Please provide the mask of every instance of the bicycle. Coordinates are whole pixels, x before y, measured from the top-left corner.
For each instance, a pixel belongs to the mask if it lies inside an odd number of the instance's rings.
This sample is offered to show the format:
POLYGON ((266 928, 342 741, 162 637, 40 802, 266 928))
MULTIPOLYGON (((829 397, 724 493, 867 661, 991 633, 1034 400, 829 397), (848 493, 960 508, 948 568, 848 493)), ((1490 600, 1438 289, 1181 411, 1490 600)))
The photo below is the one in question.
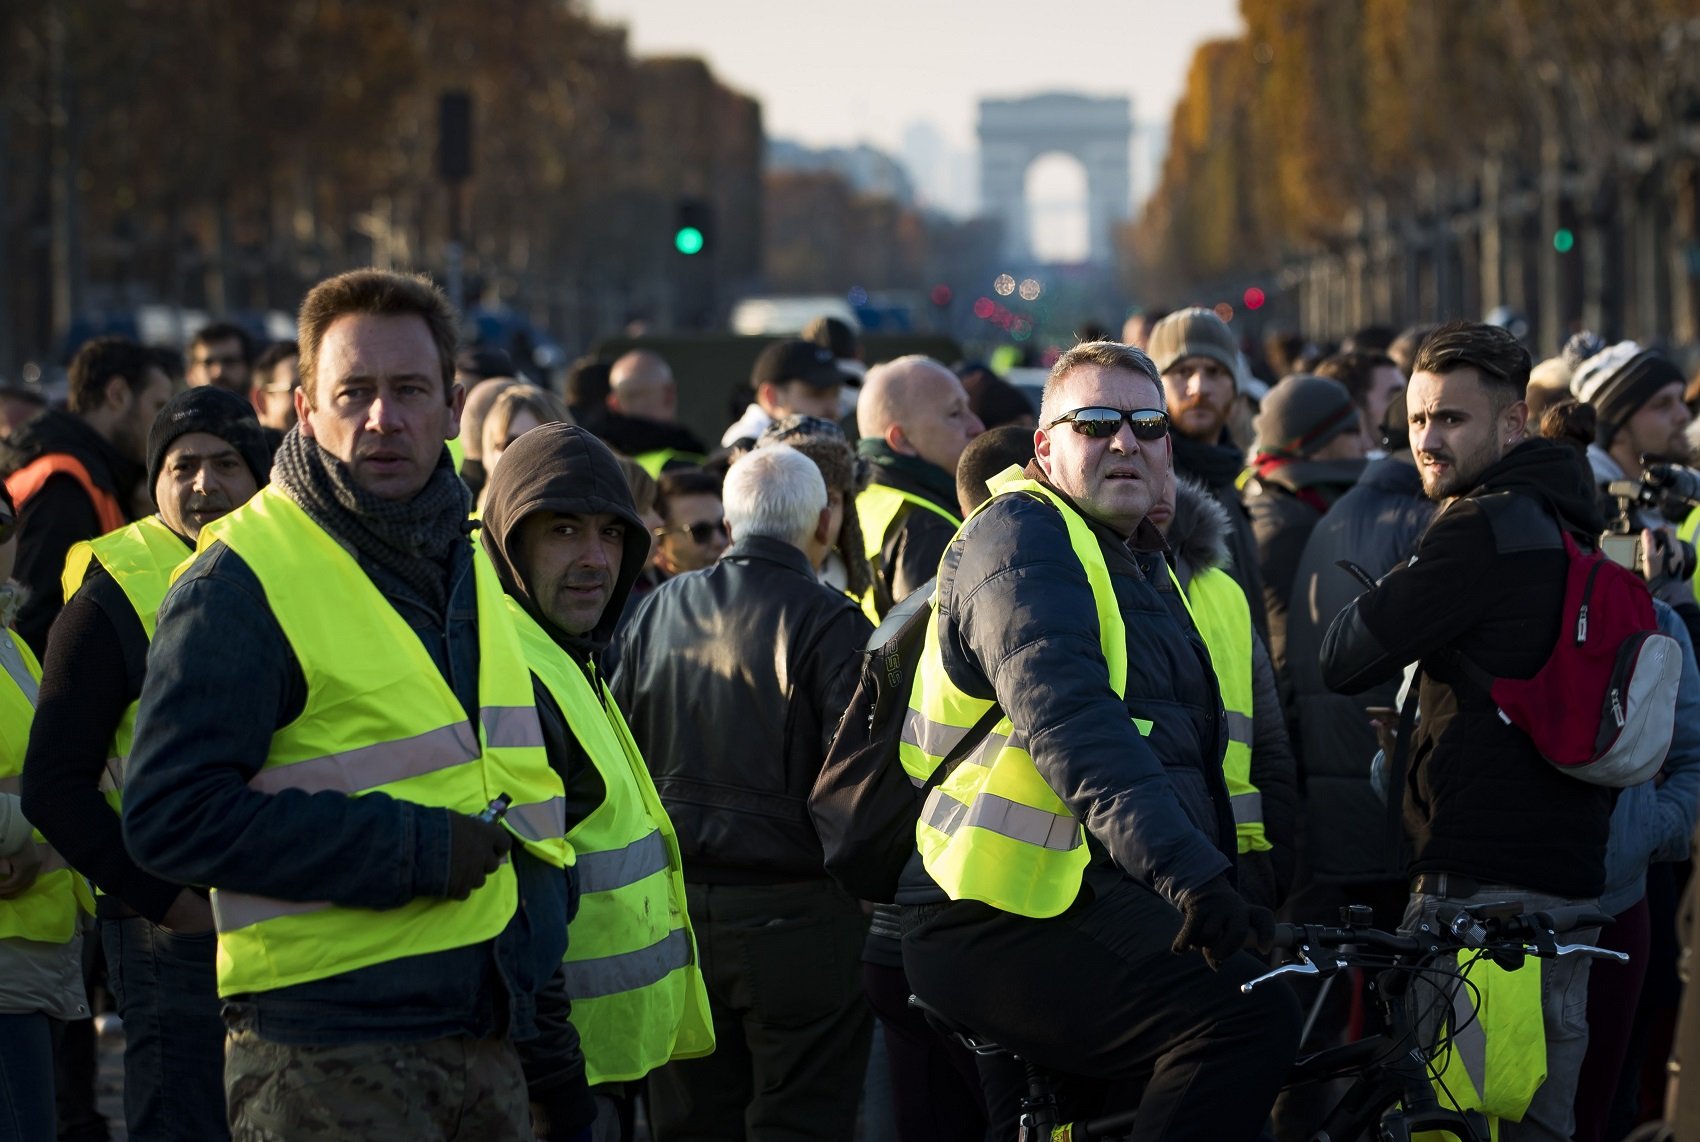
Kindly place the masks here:
MULTIPOLYGON (((1411 983, 1424 975, 1468 982, 1468 969, 1483 957, 1509 969, 1520 966, 1528 956, 1549 959, 1578 955, 1628 962, 1627 954, 1590 945, 1558 943, 1560 933, 1611 923, 1611 917, 1582 906, 1524 913, 1521 903, 1509 902, 1467 907, 1454 905, 1440 909, 1444 931, 1430 931, 1426 925, 1409 935, 1376 930, 1368 907, 1344 907, 1341 926, 1277 924, 1273 947, 1297 957, 1241 985, 1243 993, 1288 975, 1327 976, 1355 967, 1377 971, 1368 988, 1382 1011, 1385 1032, 1298 1058, 1285 1084, 1289 1087, 1346 1078, 1354 1081, 1312 1137, 1312 1142, 1409 1142, 1414 1132, 1444 1130, 1464 1142, 1488 1142, 1489 1122, 1479 1111, 1442 1106, 1434 1087, 1435 1063, 1462 1026, 1425 1044, 1407 1000, 1411 983), (1463 966, 1443 962, 1461 951, 1474 953, 1463 966)), ((1082 1121, 1065 1121, 1058 1098, 1060 1077, 953 1022, 914 996, 909 1000, 944 1032, 978 1055, 1004 1055, 1024 1065, 1028 1091, 1021 1101, 1021 1142, 1102 1142, 1126 1137, 1136 1121, 1137 1107, 1082 1121)))

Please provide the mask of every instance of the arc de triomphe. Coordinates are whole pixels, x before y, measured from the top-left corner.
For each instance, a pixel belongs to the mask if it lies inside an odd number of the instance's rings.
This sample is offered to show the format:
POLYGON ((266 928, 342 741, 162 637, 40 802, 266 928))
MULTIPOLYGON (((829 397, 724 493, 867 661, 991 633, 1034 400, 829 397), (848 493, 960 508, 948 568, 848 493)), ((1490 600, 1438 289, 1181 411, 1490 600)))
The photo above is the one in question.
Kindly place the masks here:
POLYGON ((1133 127, 1131 100, 1120 97, 1099 98, 1061 93, 1048 93, 1020 99, 982 99, 978 130, 980 153, 980 185, 983 212, 1003 220, 1003 255, 1018 262, 1031 259, 1025 188, 1026 173, 1034 161, 1047 154, 1059 152, 1075 157, 1086 170, 1089 204, 1089 261, 1100 266, 1113 262, 1115 229, 1128 216, 1130 192, 1130 150, 1133 127))

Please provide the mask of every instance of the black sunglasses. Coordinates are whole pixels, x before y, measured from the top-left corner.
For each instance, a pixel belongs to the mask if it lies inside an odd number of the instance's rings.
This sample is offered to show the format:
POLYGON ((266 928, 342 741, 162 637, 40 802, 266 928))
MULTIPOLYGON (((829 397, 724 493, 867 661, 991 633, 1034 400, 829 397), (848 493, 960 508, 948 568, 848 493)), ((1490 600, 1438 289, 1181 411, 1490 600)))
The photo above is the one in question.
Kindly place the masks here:
POLYGON ((706 545, 716 536, 726 537, 728 533, 725 521, 704 521, 685 525, 655 528, 654 533, 658 538, 670 534, 687 533, 694 542, 700 545, 706 545))
POLYGON ((1131 429, 1136 439, 1149 442, 1163 438, 1169 431, 1170 421, 1166 412, 1159 409, 1121 410, 1109 407, 1091 406, 1071 410, 1056 418, 1045 427, 1050 428, 1068 421, 1076 433, 1091 438, 1107 438, 1115 436, 1124 420, 1131 429))

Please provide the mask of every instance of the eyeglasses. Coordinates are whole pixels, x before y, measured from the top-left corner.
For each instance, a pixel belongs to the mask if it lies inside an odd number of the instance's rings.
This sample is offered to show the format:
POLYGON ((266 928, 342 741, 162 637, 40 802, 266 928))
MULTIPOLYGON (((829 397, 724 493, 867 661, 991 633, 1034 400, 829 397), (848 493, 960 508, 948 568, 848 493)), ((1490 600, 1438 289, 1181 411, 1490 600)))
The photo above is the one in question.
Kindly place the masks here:
POLYGON ((1161 439, 1169 432, 1170 421, 1166 412, 1159 409, 1122 410, 1109 407, 1091 406, 1071 410, 1054 419, 1046 428, 1052 428, 1067 421, 1078 434, 1091 438, 1110 438, 1118 433, 1123 422, 1129 426, 1136 439, 1149 442, 1161 439))
POLYGON ((728 536, 727 526, 723 521, 703 521, 695 523, 670 527, 658 527, 653 529, 654 535, 659 538, 671 534, 688 533, 692 541, 699 545, 706 545, 717 536, 724 538, 728 536))

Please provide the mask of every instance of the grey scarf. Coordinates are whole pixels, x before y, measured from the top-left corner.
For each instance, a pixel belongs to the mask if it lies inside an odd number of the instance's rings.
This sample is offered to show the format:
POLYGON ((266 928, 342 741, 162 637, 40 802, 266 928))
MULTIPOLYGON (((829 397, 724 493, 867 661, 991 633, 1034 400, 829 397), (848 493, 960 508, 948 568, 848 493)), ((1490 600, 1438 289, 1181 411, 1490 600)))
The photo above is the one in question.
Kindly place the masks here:
POLYGON ((347 466, 297 429, 289 430, 275 456, 271 480, 318 524, 365 560, 394 574, 436 612, 446 611, 453 552, 457 543, 464 543, 469 531, 470 494, 453 469, 446 448, 424 488, 409 502, 379 498, 356 484, 347 466))

